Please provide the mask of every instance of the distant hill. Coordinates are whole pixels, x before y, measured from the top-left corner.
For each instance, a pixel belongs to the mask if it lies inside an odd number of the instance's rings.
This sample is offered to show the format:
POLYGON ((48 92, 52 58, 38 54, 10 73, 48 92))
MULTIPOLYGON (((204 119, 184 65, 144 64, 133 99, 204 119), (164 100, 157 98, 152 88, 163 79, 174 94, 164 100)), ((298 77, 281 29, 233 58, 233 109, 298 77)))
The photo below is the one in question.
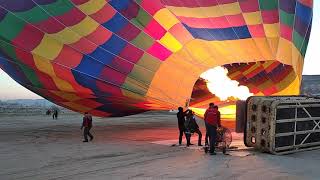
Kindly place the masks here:
POLYGON ((9 100, 3 101, 1 102, 12 104, 22 105, 25 106, 29 106, 46 107, 50 107, 54 105, 53 103, 45 99, 16 99, 14 100, 9 100))
POLYGON ((0 101, 0 116, 10 116, 24 115, 22 116, 29 115, 37 115, 41 114, 44 115, 48 109, 58 109, 59 113, 66 114, 75 113, 67 109, 56 105, 52 103, 45 99, 17 99, 15 100, 4 100, 0 101))
POLYGON ((316 96, 320 96, 320 75, 303 75, 302 83, 301 88, 301 94, 306 95, 316 96))

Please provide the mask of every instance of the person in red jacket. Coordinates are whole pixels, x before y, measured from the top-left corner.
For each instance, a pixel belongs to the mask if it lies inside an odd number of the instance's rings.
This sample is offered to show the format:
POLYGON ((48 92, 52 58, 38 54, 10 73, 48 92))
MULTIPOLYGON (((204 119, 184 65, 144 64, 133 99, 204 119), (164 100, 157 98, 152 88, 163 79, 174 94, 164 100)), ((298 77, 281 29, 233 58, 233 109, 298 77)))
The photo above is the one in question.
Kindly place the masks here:
POLYGON ((215 155, 215 147, 217 132, 217 128, 221 126, 220 116, 220 112, 218 111, 218 107, 213 104, 215 103, 210 103, 209 106, 204 115, 205 125, 206 123, 207 134, 209 134, 210 144, 210 153, 211 155, 215 155))
POLYGON ((84 126, 83 136, 84 134, 84 141, 82 142, 88 142, 88 140, 87 136, 91 137, 90 138, 90 141, 93 140, 93 136, 90 132, 90 131, 92 127, 92 116, 90 115, 86 112, 84 115, 82 124, 81 129, 82 130, 84 126))
POLYGON ((221 114, 218 108, 219 107, 215 105, 214 108, 217 113, 217 123, 218 127, 221 127, 221 114))

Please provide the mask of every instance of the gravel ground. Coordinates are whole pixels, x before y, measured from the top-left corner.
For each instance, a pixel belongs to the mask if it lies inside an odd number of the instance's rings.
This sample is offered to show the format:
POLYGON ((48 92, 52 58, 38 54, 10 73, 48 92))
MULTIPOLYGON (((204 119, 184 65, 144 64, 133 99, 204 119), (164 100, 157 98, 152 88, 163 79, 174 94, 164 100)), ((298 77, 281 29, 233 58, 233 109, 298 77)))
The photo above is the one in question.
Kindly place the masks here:
MULTIPOLYGON (((196 147, 187 148, 171 145, 177 141, 177 124, 175 114, 160 112, 156 113, 146 113, 129 117, 115 118, 94 118, 94 126, 92 132, 95 137, 93 141, 88 143, 82 143, 82 135, 80 130, 81 116, 76 114, 63 115, 57 120, 53 120, 48 116, 0 116, 0 179, 29 179, 33 180, 44 179, 124 179, 243 179, 277 179, 320 179, 320 172, 318 168, 320 157, 320 150, 304 152, 283 156, 276 156, 257 152, 243 147, 241 135, 234 134, 234 146, 239 146, 241 150, 233 151, 226 155, 219 153, 215 156, 206 155, 202 150, 196 147)), ((199 121, 203 133, 203 122, 199 121)), ((196 136, 192 140, 196 142, 196 136)))

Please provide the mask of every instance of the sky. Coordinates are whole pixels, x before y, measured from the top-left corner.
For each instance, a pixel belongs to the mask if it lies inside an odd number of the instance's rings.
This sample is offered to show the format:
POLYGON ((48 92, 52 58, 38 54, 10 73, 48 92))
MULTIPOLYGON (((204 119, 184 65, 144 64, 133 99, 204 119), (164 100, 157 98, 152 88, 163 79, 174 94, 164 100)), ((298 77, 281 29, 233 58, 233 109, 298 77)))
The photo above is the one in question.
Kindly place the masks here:
MULTIPOLYGON (((305 57, 303 74, 306 75, 313 75, 320 74, 319 66, 320 64, 319 62, 320 58, 320 50, 318 46, 317 48, 317 44, 319 44, 320 36, 320 0, 314 0, 313 21, 309 44, 308 47, 307 52, 305 57)), ((12 79, 4 72, 0 69, 0 100, 7 99, 37 99, 42 98, 23 87, 17 83, 12 79)))

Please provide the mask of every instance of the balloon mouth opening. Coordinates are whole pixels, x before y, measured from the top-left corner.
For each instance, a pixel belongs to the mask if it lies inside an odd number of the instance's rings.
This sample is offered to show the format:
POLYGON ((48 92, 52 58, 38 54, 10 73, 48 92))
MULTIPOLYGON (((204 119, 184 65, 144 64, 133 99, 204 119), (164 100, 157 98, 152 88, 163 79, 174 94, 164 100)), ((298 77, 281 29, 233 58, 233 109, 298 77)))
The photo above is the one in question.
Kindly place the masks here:
POLYGON ((194 85, 189 103, 189 107, 193 109, 198 116, 202 117, 211 102, 215 103, 219 108, 223 120, 235 123, 236 115, 236 102, 239 100, 245 100, 249 97, 255 95, 264 96, 262 95, 288 94, 286 88, 290 86, 295 80, 297 76, 291 65, 286 65, 274 60, 275 61, 266 61, 247 63, 238 63, 228 64, 212 68, 201 74, 199 78, 194 85))

